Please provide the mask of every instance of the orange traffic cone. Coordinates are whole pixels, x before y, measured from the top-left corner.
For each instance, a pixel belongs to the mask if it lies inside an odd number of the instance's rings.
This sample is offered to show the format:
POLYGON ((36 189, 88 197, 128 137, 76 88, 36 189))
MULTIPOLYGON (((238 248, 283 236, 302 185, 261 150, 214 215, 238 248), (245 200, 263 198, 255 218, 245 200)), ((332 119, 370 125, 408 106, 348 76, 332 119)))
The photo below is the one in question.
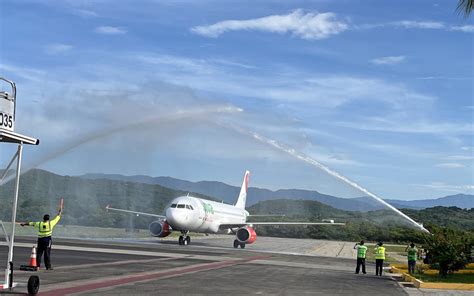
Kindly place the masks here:
POLYGON ((37 246, 33 246, 32 251, 30 258, 30 264, 28 264, 32 267, 37 267, 37 259, 36 254, 37 256, 36 247, 37 246))
POLYGON ((20 270, 31 271, 36 271, 38 270, 36 254, 36 246, 33 246, 30 258, 30 262, 29 265, 22 265, 20 266, 20 270))

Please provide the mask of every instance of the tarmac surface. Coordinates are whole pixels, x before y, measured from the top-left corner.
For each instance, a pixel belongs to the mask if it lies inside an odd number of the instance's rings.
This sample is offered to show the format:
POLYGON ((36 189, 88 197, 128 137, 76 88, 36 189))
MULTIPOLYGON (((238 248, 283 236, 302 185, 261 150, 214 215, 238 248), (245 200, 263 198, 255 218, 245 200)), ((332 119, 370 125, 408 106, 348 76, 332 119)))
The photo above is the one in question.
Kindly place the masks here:
MULTIPOLYGON (((41 283, 39 295, 154 295, 158 294, 173 295, 378 295, 411 295, 410 291, 404 288, 388 274, 378 277, 374 275, 374 265, 369 263, 367 267, 368 274, 354 274, 355 260, 346 258, 341 255, 350 249, 341 242, 332 243, 324 241, 289 239, 259 238, 255 244, 248 245, 246 249, 235 249, 231 246, 233 241, 233 236, 193 238, 191 246, 180 246, 173 240, 140 242, 131 240, 113 241, 54 239, 52 254, 53 270, 41 270, 37 272, 18 271, 20 265, 28 263, 32 247, 35 243, 34 237, 16 239, 14 259, 14 282, 26 282, 29 276, 35 274, 39 275, 41 283), (318 249, 323 253, 328 253, 328 257, 315 256, 318 249)), ((0 271, 6 263, 8 249, 5 243, 0 242, 0 271)), ((14 294, 26 294, 26 287, 17 287, 14 294)))

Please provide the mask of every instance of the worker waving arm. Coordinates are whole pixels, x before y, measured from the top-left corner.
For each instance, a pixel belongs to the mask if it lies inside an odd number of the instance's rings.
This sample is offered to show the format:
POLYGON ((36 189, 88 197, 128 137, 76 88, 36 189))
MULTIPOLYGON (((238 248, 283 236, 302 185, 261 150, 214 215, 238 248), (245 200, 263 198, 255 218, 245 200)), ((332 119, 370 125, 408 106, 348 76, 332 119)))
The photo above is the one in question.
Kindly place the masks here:
MULTIPOLYGON (((64 201, 65 200, 61 199, 60 204, 57 215, 54 219, 49 222, 51 226, 50 226, 51 228, 55 226, 59 221, 61 217, 64 205, 64 201)), ((22 226, 31 226, 38 227, 41 222, 20 222, 22 223, 18 223, 22 226)), ((45 217, 48 216, 48 218, 43 220, 47 221, 49 219, 49 215, 47 215, 45 215, 44 219, 45 217)))
POLYGON ((62 198, 60 202, 60 207, 59 207, 57 215, 54 219, 50 221, 51 225, 51 228, 55 226, 59 221, 61 217, 64 204, 64 202, 62 198))

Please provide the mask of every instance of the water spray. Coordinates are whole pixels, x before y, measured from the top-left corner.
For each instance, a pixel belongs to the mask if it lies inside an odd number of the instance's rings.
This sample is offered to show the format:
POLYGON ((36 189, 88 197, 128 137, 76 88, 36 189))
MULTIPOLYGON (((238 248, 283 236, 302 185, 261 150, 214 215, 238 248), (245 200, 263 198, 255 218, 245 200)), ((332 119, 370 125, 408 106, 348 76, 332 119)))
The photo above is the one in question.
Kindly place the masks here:
MULTIPOLYGON (((141 127, 160 123, 176 121, 182 119, 192 119, 201 118, 209 119, 209 116, 216 114, 235 113, 242 112, 242 109, 229 105, 225 106, 209 106, 205 108, 197 108, 189 110, 179 110, 174 113, 165 115, 161 115, 147 118, 141 121, 122 126, 115 127, 91 133, 79 138, 71 143, 69 143, 54 150, 37 161, 23 169, 21 173, 23 174, 30 170, 39 166, 49 161, 67 153, 84 144, 124 131, 137 129, 141 127)), ((15 176, 11 175, 3 179, 3 183, 0 179, 0 186, 11 180, 15 176)))
POLYGON ((427 233, 431 233, 419 223, 414 220, 396 208, 385 201, 381 198, 346 177, 331 169, 316 160, 281 143, 275 140, 267 138, 255 132, 247 130, 239 126, 228 124, 220 123, 216 123, 218 124, 242 134, 249 136, 264 144, 268 145, 278 150, 286 153, 293 157, 303 161, 324 171, 334 177, 341 180, 351 186, 363 192, 392 210, 407 220, 417 228, 427 233))

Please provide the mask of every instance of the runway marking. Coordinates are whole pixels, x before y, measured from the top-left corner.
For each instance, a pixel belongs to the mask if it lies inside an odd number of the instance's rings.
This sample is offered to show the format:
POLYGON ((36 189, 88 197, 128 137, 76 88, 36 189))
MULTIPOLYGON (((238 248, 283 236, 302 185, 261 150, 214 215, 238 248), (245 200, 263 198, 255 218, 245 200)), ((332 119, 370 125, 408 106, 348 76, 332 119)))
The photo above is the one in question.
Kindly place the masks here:
POLYGON ((149 263, 166 261, 175 259, 176 258, 166 257, 168 258, 150 259, 126 260, 121 261, 109 262, 97 263, 85 264, 71 265, 55 267, 54 269, 57 270, 65 270, 74 269, 89 268, 107 266, 122 265, 126 264, 143 263, 149 263))
MULTIPOLYGON (((235 260, 235 257, 212 256, 206 255, 198 255, 179 253, 173 253, 150 251, 145 251, 126 249, 113 249, 107 248, 85 247, 75 246, 57 245, 53 245, 53 250, 68 250, 86 252, 104 253, 113 254, 118 254, 133 255, 155 257, 185 258, 190 259, 211 260, 209 261, 223 260, 221 261, 230 260, 235 260)), ((26 243, 15 243, 15 247, 26 247, 31 248, 31 246, 36 244, 26 243)), ((8 244, 4 242, 0 242, 0 246, 7 246, 8 244)))
POLYGON ((354 272, 349 267, 343 266, 335 266, 319 264, 302 263, 296 262, 280 261, 274 260, 270 260, 258 259, 260 260, 255 260, 251 262, 251 264, 268 265, 276 266, 289 267, 303 268, 318 269, 328 270, 341 271, 349 271, 354 272))
POLYGON ((43 292, 38 295, 45 296, 60 296, 78 293, 107 288, 140 282, 144 282, 152 280, 162 279, 185 275, 198 272, 218 269, 264 259, 269 258, 269 256, 256 256, 251 258, 199 264, 196 264, 191 266, 168 269, 163 271, 145 272, 133 274, 129 274, 121 276, 109 277, 91 280, 82 280, 58 284, 53 284, 42 288, 43 292))
POLYGON ((339 256, 344 248, 345 247, 345 243, 343 243, 340 250, 339 251, 336 256, 336 257, 340 257, 339 256))

